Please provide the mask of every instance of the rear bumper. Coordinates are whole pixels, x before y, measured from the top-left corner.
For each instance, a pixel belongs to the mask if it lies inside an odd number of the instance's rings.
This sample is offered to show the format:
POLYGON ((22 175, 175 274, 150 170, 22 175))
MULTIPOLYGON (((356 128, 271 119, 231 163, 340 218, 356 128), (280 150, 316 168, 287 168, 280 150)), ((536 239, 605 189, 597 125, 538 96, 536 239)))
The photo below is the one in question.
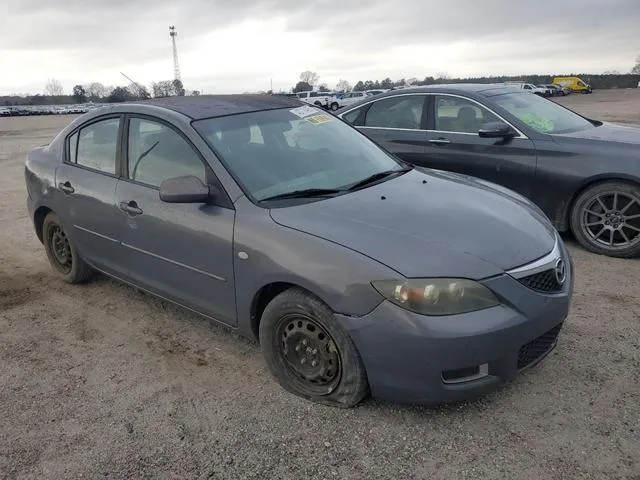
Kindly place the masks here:
POLYGON ((509 303, 477 312, 462 315, 443 317, 430 317, 414 314, 386 301, 364 317, 337 316, 342 325, 348 330, 363 360, 373 397, 400 403, 434 405, 463 400, 495 390, 516 376, 518 372, 539 362, 555 347, 558 334, 568 313, 573 281, 569 277, 565 292, 554 295, 545 295, 534 292, 506 274, 484 283, 500 296, 507 294, 506 298, 517 299, 518 306, 509 303))

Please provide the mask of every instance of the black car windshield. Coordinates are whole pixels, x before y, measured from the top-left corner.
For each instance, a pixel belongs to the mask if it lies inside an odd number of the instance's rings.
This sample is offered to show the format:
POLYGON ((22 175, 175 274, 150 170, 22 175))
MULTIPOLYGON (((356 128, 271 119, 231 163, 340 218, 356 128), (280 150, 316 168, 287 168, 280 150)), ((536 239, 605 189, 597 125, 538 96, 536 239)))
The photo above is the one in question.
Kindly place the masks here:
POLYGON ((528 93, 511 93, 492 97, 494 102, 531 128, 540 133, 553 134, 566 133, 594 128, 593 124, 582 117, 563 107, 550 100, 528 93))
POLYGON ((324 190, 345 190, 367 178, 382 172, 401 170, 406 167, 357 131, 332 115, 314 107, 303 106, 294 108, 278 109, 200 120, 193 122, 195 128, 206 140, 249 196, 256 201, 263 200, 292 192, 306 191, 318 193, 324 190))

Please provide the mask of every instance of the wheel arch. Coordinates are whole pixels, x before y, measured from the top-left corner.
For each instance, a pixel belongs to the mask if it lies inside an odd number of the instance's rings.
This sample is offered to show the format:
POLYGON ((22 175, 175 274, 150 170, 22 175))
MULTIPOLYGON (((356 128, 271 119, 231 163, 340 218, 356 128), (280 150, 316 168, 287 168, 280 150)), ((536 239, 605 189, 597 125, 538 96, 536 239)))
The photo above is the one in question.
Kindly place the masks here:
POLYGON ((324 303, 328 305, 320 296, 308 288, 299 284, 288 281, 273 281, 262 286, 254 295, 251 302, 250 311, 250 327, 251 333, 256 340, 259 340, 259 327, 262 316, 266 307, 276 296, 285 291, 292 288, 296 288, 305 292, 315 297, 324 303))
POLYGON ((44 243, 43 234, 43 229, 44 221, 46 217, 49 213, 53 211, 52 209, 46 206, 41 206, 35 210, 33 220, 36 234, 41 243, 44 243))
POLYGON ((570 231, 571 229, 570 220, 572 211, 579 196, 587 190, 597 185, 610 182, 621 182, 626 183, 640 187, 640 178, 627 174, 607 173, 585 179, 575 191, 567 203, 562 215, 562 217, 558 223, 562 231, 570 231))

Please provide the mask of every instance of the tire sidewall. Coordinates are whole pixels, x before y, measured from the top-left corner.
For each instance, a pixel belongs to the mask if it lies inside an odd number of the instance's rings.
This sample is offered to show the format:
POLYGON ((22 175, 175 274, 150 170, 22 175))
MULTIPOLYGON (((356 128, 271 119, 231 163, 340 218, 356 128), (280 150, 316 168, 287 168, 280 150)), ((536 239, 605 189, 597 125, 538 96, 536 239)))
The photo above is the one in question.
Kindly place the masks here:
POLYGON ((369 392, 364 366, 356 348, 348 333, 344 329, 335 319, 331 310, 318 299, 299 289, 293 288, 282 293, 272 300, 266 308, 262 316, 259 328, 259 339, 264 358, 271 373, 284 389, 298 396, 317 403, 346 408, 353 407, 363 399, 369 392), (291 380, 289 372, 279 348, 280 340, 277 336, 279 323, 283 316, 294 313, 305 315, 322 325, 333 340, 338 350, 342 369, 340 381, 331 392, 325 395, 309 395, 298 390, 295 383, 291 380))
POLYGON ((43 225, 43 241, 48 259, 52 267, 57 275, 66 282, 71 283, 75 283, 75 280, 78 276, 78 270, 80 266, 80 260, 74 240, 69 231, 59 219, 55 213, 51 212, 46 216, 43 225), (50 240, 50 231, 55 226, 60 227, 64 232, 68 240, 72 258, 72 267, 70 271, 66 273, 61 271, 54 257, 50 240))

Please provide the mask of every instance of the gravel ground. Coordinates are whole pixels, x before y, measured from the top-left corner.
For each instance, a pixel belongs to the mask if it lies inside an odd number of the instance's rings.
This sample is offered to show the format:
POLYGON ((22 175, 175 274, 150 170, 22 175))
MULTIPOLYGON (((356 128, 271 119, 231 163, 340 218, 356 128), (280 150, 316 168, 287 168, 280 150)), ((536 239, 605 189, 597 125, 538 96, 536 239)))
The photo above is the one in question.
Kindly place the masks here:
MULTIPOLYGON (((168 304, 102 277, 82 286, 67 286, 53 276, 43 249, 35 235, 26 211, 23 163, 25 151, 46 142, 71 118, 57 117, 0 118, 0 452, 0 479, 118 478, 309 479, 640 479, 640 260, 621 260, 592 255, 570 243, 578 276, 572 310, 557 348, 547 359, 499 392, 474 401, 435 409, 397 406, 370 400, 349 411, 314 405, 283 392, 270 378, 256 344, 168 304)), ((623 91, 565 98, 588 111, 592 101, 609 109, 618 102, 605 102, 605 95, 628 95, 623 91)), ((640 95, 635 96, 634 114, 640 112, 640 95)))

